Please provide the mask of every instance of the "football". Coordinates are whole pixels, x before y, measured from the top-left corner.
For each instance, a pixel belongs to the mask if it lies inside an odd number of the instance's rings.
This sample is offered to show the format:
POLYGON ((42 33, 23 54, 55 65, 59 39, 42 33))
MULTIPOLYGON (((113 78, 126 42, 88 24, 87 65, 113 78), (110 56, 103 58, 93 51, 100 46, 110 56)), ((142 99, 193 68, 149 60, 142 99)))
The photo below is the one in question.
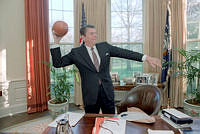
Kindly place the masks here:
POLYGON ((66 22, 62 21, 57 21, 53 24, 52 31, 53 29, 53 33, 54 31, 56 35, 60 37, 61 37, 67 34, 68 30, 68 24, 66 22))

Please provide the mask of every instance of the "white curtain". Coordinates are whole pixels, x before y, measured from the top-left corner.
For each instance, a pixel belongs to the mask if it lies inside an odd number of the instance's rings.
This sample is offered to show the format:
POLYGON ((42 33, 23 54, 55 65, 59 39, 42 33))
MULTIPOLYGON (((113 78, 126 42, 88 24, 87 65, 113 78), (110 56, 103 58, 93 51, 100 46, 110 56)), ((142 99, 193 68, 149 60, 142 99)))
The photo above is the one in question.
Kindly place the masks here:
MULTIPOLYGON (((166 16, 168 1, 166 0, 145 0, 144 5, 144 53, 150 56, 156 57, 162 59, 162 53, 164 36, 166 20, 166 16)), ((153 68, 149 65, 145 63, 144 68, 144 72, 150 73, 148 72, 158 73, 160 74, 161 73, 161 69, 157 67, 156 69, 153 68)), ((167 106, 167 101, 168 99, 167 94, 168 94, 166 89, 164 92, 162 88, 161 90, 163 93, 163 106, 167 106)))
MULTIPOLYGON (((169 8, 171 12, 171 38, 173 53, 173 61, 180 61, 181 59, 176 50, 181 48, 185 48, 186 38, 186 19, 185 21, 186 15, 186 1, 184 0, 145 0, 144 7, 144 30, 145 28, 144 35, 144 53, 148 55, 162 59, 163 43, 165 27, 166 19, 166 14, 168 3, 170 3, 169 8)), ((182 107, 184 98, 183 97, 183 93, 186 87, 185 86, 183 82, 183 79, 179 79, 174 77, 171 77, 170 82, 170 91, 169 89, 170 106, 175 107, 182 107)), ((144 67, 144 72, 156 72, 161 73, 161 69, 159 68, 154 69, 149 66, 150 65, 145 64, 144 67)), ((163 90, 163 106, 166 107, 168 103, 168 90, 163 90)), ((171 73, 173 74, 175 70, 174 69, 171 73)))
MULTIPOLYGON (((187 1, 185 0, 171 0, 171 12, 172 24, 171 22, 172 30, 171 34, 172 42, 172 47, 173 51, 172 55, 173 61, 182 61, 183 59, 183 57, 182 57, 178 54, 177 49, 186 48, 186 8, 187 1)), ((181 107, 183 106, 184 96, 184 92, 186 89, 186 82, 182 79, 174 77, 171 77, 170 92, 170 99, 171 97, 170 105, 173 107, 181 107)), ((172 70, 172 74, 175 73, 175 70, 172 70)))

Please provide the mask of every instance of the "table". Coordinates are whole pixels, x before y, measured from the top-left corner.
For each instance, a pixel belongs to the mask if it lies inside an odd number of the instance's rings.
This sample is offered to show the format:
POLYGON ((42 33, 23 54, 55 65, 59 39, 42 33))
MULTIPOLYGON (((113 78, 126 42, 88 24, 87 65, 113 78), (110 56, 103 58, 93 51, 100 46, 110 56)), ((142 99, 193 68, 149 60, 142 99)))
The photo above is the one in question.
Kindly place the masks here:
MULTIPOLYGON (((127 91, 128 91, 137 86, 138 85, 114 85, 114 90, 127 91)), ((159 88, 164 88, 164 85, 162 83, 158 83, 157 86, 159 88)))
MULTIPOLYGON (((147 134, 147 129, 149 128, 153 130, 173 130, 175 134, 180 134, 179 130, 174 128, 167 123, 163 120, 159 117, 161 116, 155 116, 156 120, 156 122, 152 124, 146 124, 138 123, 128 122, 127 120, 126 127, 126 134, 147 134)), ((113 117, 117 115, 101 114, 85 114, 81 120, 79 121, 75 127, 72 127, 73 133, 74 134, 91 134, 92 132, 92 130, 95 124, 95 118, 98 117, 113 117)), ((48 127, 44 130, 43 134, 55 134, 56 128, 48 127)))

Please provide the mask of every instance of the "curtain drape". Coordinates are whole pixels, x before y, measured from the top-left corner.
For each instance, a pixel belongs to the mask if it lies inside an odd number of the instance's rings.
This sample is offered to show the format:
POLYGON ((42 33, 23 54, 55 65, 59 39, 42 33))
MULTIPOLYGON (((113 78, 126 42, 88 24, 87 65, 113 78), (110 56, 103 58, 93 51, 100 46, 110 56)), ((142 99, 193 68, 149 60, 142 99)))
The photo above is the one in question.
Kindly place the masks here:
POLYGON ((48 0, 24 0, 25 4, 25 31, 26 35, 25 39, 26 43, 26 67, 27 89, 27 111, 28 113, 39 112, 46 110, 48 107, 47 103, 49 98, 46 93, 50 92, 48 88, 50 80, 49 69, 44 63, 45 62, 49 62, 49 37, 48 33, 49 29, 48 24, 49 26, 48 15, 48 0))
MULTIPOLYGON (((150 56, 157 57, 159 58, 162 57, 162 52, 164 35, 166 19, 167 5, 167 0, 146 0, 144 3, 144 53, 150 56)), ((145 64, 144 68, 144 72, 155 72, 159 73, 160 72, 160 68, 153 69, 150 65, 145 64)))
MULTIPOLYGON (((169 9, 170 8, 171 13, 171 38, 173 54, 172 55, 173 61, 178 61, 182 60, 177 51, 176 50, 181 48, 185 48, 186 44, 186 19, 185 21, 186 15, 186 1, 184 0, 147 0, 149 1, 145 1, 144 6, 144 39, 144 53, 148 55, 162 59, 163 44, 165 27, 166 19, 167 4, 170 3, 169 9)), ((184 98, 183 97, 183 93, 186 88, 183 79, 178 78, 174 77, 170 77, 170 91, 169 95, 170 101, 170 106, 173 107, 182 107, 184 98)), ((154 69, 149 66, 150 65, 145 64, 144 67, 144 72, 160 72, 162 71, 158 68, 154 69)), ((166 107, 168 103, 168 90, 164 90, 163 93, 163 106, 166 107)), ((175 70, 172 70, 171 74, 175 73, 175 70)))
MULTIPOLYGON (((172 48, 173 52, 172 55, 173 61, 177 62, 178 61, 182 61, 183 59, 183 57, 179 55, 177 50, 183 48, 185 49, 186 47, 186 7, 186 0, 171 0, 171 12, 172 24, 171 22, 172 30, 171 34, 172 42, 172 48)), ((183 106, 184 96, 184 90, 186 90, 186 81, 183 79, 175 77, 171 77, 170 92, 170 99, 171 97, 170 105, 173 107, 181 107, 183 106)), ((172 70, 172 74, 174 74, 176 70, 172 70)))
MULTIPOLYGON (((74 9, 75 13, 74 19, 75 17, 74 32, 74 38, 75 44, 74 42, 74 47, 80 46, 80 35, 79 31, 81 26, 82 12, 82 8, 81 6, 83 2, 84 4, 85 12, 87 24, 91 24, 95 26, 96 27, 97 35, 97 42, 104 41, 108 40, 109 34, 109 24, 108 26, 109 21, 106 21, 110 18, 109 15, 107 8, 109 8, 109 1, 107 0, 75 0, 74 3, 74 9)), ((82 99, 81 87, 81 83, 75 82, 75 89, 74 87, 75 95, 75 104, 77 105, 81 105, 83 104, 82 99)))
MULTIPOLYGON (((157 57, 161 59, 162 59, 163 44, 164 36, 166 21, 166 14, 167 10, 168 0, 146 0, 144 3, 144 53, 150 56, 157 57)), ((157 67, 156 69, 153 68, 149 65, 145 63, 144 66, 144 72, 150 73, 148 72, 158 73, 160 74, 161 73, 161 69, 157 67)), ((162 89, 163 99, 163 106, 167 106, 168 98, 168 92, 167 90, 163 91, 162 89)))

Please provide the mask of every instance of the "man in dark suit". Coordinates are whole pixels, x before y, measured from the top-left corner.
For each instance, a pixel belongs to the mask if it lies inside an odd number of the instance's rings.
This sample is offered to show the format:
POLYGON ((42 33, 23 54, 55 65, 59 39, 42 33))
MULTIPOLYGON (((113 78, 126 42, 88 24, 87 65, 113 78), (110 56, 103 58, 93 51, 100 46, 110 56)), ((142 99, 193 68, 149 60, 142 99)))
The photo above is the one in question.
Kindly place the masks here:
MULTIPOLYGON (((51 49, 51 53, 53 62, 53 66, 58 68, 74 64, 76 65, 80 72, 82 85, 82 92, 84 107, 86 113, 99 113, 101 108, 103 114, 115 114, 114 97, 114 92, 112 82, 110 75, 109 64, 110 66, 110 57, 118 57, 143 62, 141 61, 146 61, 155 68, 156 65, 161 67, 161 62, 159 59, 147 56, 140 53, 135 52, 128 50, 116 47, 111 45, 106 42, 96 43, 97 36, 95 27, 92 25, 88 25, 80 29, 80 33, 84 41, 84 42, 80 47, 74 48, 67 54, 61 57, 60 47, 51 49)), ((54 43, 58 44, 61 38, 56 36, 53 31, 54 39, 54 43)))

